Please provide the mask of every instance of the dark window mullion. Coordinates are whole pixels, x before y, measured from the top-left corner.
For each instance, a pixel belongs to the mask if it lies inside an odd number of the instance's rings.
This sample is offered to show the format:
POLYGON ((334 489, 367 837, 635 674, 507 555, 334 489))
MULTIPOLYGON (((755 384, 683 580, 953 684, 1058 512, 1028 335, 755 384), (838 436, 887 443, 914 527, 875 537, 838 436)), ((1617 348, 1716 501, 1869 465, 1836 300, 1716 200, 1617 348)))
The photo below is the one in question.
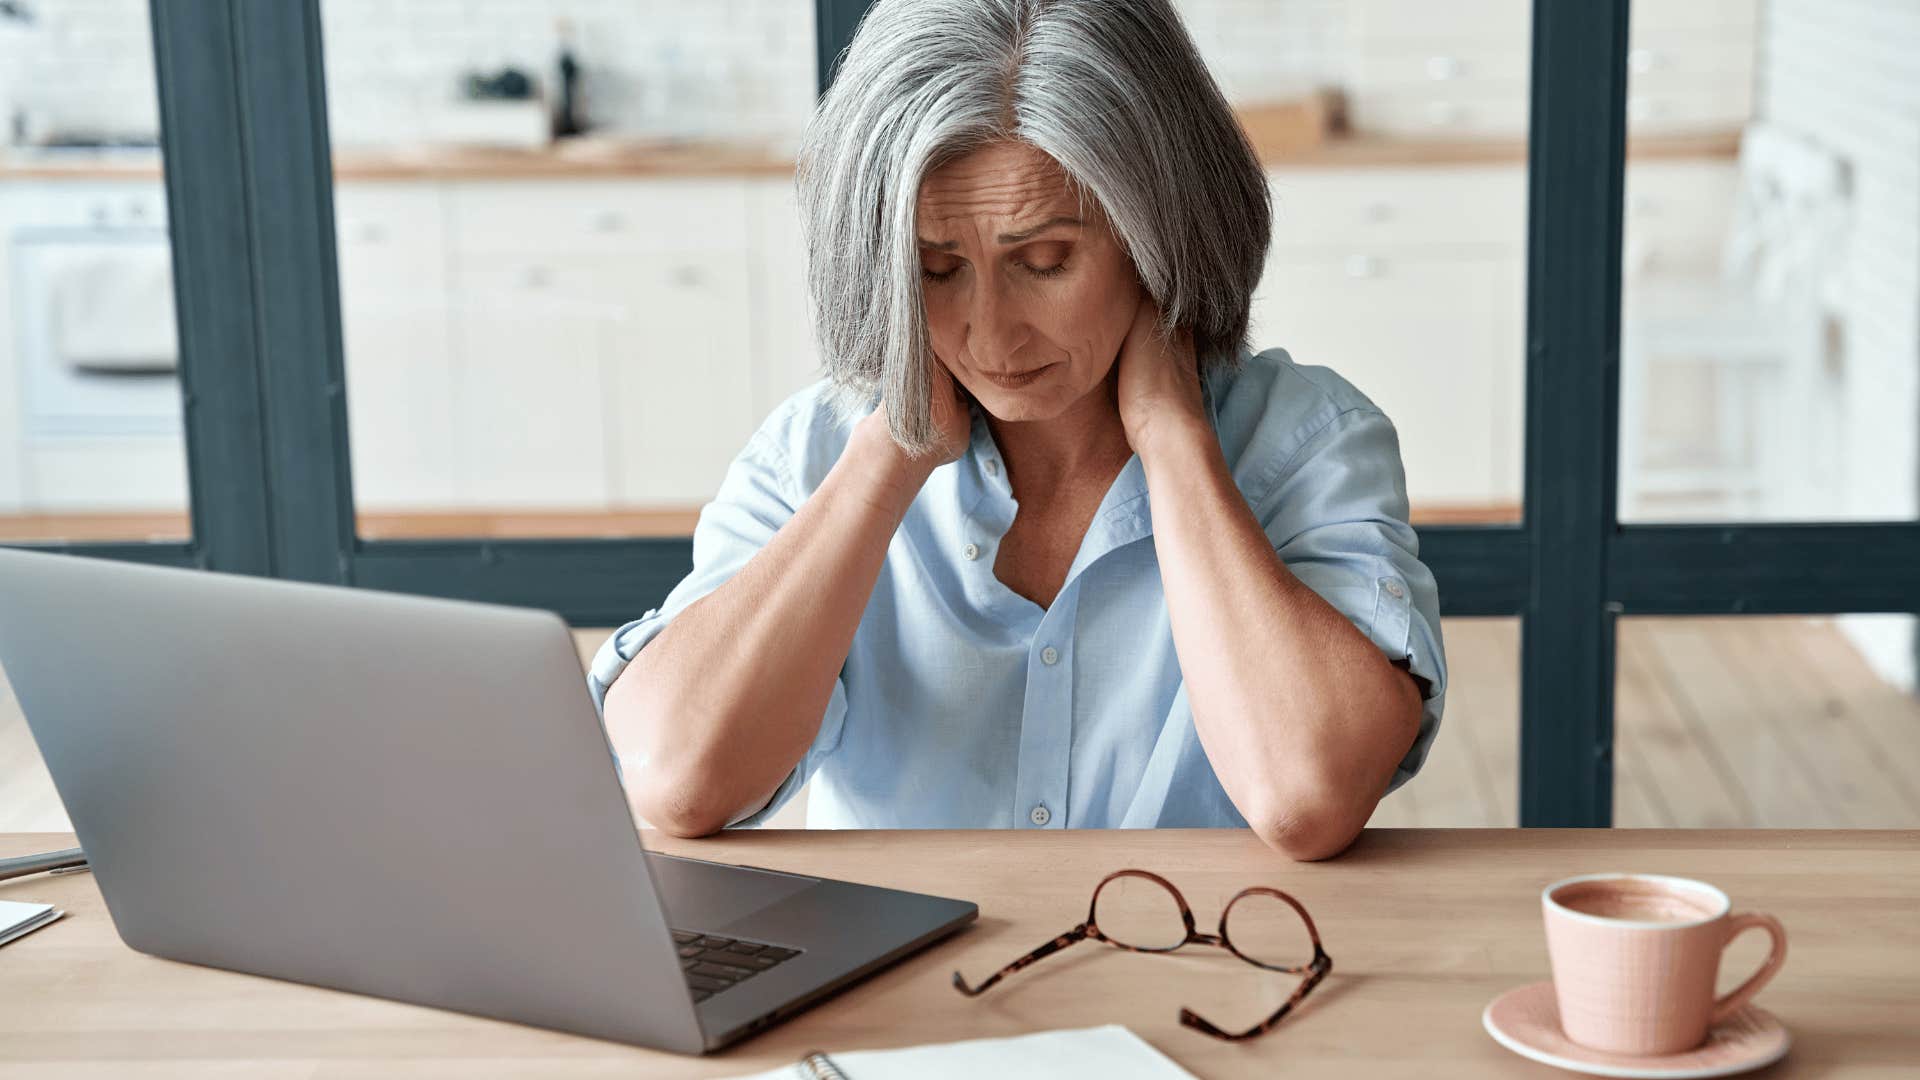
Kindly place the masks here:
POLYGON ((269 4, 230 0, 236 44, 237 83, 255 256, 252 273, 262 402, 269 436, 265 449, 271 483, 276 575, 305 581, 348 582, 354 535, 331 174, 318 0, 284 0, 269 4))
MULTIPOLYGON (((194 562, 209 569, 258 574, 274 572, 265 450, 267 440, 258 379, 251 212, 244 181, 248 156, 240 134, 236 47, 227 4, 192 0, 151 0, 151 15, 174 279, 194 562)), ((126 555, 134 545, 65 546, 81 554, 126 555)))
POLYGON ((1626 615, 1909 613, 1920 611, 1920 522, 1892 523, 1802 523, 1751 525, 1632 525, 1621 528, 1610 544, 1608 573, 1611 596, 1626 615))
POLYGON ((1606 826, 1611 824, 1612 781, 1613 617, 1608 608, 1608 541, 1615 527, 1620 253, 1629 0, 1534 0, 1529 190, 1526 424, 1524 519, 1531 541, 1531 585, 1522 621, 1520 771, 1520 814, 1522 826, 1606 826))

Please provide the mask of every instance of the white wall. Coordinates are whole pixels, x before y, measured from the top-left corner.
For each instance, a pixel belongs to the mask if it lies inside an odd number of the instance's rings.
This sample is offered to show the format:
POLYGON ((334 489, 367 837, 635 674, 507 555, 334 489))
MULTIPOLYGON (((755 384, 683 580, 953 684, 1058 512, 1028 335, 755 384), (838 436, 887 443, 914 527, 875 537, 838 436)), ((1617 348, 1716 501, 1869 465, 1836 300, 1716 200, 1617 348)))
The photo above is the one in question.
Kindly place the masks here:
MULTIPOLYGON (((1759 84, 1759 114, 1830 149, 1846 159, 1851 171, 1856 228, 1841 320, 1842 415, 1836 484, 1847 518, 1913 519, 1920 506, 1920 149, 1920 6, 1904 0, 1772 0, 1766 5, 1759 84)), ((1883 677, 1910 689, 1914 686, 1914 620, 1907 616, 1843 618, 1841 625, 1883 677)))

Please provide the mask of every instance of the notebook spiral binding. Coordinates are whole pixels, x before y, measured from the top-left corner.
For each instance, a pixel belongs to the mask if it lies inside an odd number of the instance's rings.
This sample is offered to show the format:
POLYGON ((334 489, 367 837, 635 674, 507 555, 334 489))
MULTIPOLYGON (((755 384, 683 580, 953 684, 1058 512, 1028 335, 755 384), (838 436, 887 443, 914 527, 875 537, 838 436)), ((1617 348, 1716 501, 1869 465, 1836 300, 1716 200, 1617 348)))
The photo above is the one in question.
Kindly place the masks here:
POLYGON ((802 1057, 799 1064, 808 1080, 847 1080, 845 1074, 839 1070, 823 1051, 810 1051, 802 1057))

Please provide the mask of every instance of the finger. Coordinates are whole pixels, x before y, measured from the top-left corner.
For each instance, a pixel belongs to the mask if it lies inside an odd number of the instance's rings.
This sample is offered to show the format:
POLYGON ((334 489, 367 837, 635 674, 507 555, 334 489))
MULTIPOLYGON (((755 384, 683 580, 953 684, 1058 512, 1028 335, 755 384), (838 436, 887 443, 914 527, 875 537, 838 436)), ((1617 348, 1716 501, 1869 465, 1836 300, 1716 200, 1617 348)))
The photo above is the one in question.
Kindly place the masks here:
POLYGON ((1145 347, 1150 340, 1158 313, 1158 307, 1152 299, 1150 294, 1143 290, 1141 300, 1137 305, 1123 345, 1123 352, 1145 347))

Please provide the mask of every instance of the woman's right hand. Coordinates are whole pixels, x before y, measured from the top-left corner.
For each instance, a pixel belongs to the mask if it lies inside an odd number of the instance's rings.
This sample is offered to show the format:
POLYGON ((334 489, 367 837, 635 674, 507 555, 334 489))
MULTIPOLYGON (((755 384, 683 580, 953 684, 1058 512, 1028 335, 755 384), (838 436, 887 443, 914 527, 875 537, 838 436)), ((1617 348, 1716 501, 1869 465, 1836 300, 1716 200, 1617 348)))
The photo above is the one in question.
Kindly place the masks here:
POLYGON ((936 465, 948 463, 964 455, 971 442, 972 418, 970 401, 943 362, 935 357, 931 389, 933 422, 938 435, 938 443, 933 456, 936 465))
MULTIPOLYGON (((957 460, 965 453, 971 442, 972 418, 970 403, 944 364, 936 358, 932 375, 931 414, 936 437, 935 445, 929 453, 920 457, 907 459, 924 474, 941 465, 957 460)), ((904 455, 904 451, 892 442, 885 400, 862 423, 904 455)))

